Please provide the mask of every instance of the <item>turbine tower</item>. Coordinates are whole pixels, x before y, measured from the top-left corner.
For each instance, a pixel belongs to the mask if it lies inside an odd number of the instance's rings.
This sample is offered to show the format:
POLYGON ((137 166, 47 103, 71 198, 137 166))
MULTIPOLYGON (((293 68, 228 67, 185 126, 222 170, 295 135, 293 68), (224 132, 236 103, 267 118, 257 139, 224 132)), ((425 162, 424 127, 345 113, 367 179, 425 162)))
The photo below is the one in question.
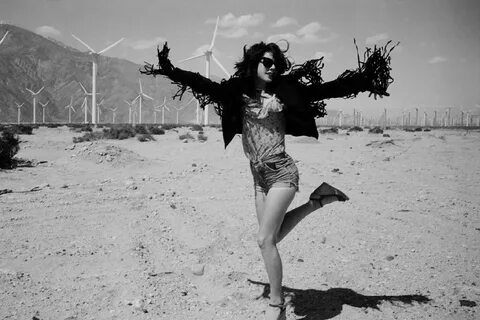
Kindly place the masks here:
POLYGON ((20 124, 21 110, 21 109, 24 104, 25 103, 20 104, 16 103, 17 107, 17 124, 20 124))
POLYGON ((100 116, 102 112, 101 108, 99 107, 103 105, 104 101, 104 99, 102 99, 97 105, 98 109, 97 107, 97 122, 100 123, 100 116))
POLYGON ((42 109, 42 123, 45 123, 45 111, 46 107, 49 103, 49 101, 46 102, 48 103, 43 104, 43 103, 39 101, 40 105, 41 103, 42 109))
POLYGON ((84 100, 82 104, 82 110, 84 110, 84 123, 87 124, 88 122, 88 96, 93 94, 88 92, 87 91, 83 85, 79 82, 79 83, 81 87, 84 92, 85 95, 84 100))
POLYGON ((27 88, 25 89, 28 91, 32 94, 33 98, 33 124, 36 124, 36 96, 44 89, 43 85, 42 88, 36 92, 33 91, 27 88))
POLYGON ((5 35, 4 35, 0 41, 0 45, 3 43, 7 36, 9 32, 10 31, 6 31, 5 35))
MULTIPOLYGON (((164 103, 163 101, 162 105, 155 107, 155 111, 161 111, 162 113, 162 125, 164 124, 165 116, 164 118, 165 109, 167 109, 170 113, 170 109, 167 107, 166 102, 166 97, 164 97, 164 103)), ((156 118, 155 121, 156 123, 156 118)))
POLYGON ((92 113, 92 124, 96 124, 97 123, 96 114, 97 113, 96 106, 96 78, 97 64, 97 60, 98 56, 99 56, 115 46, 119 43, 125 39, 123 38, 122 38, 109 46, 98 52, 94 50, 87 44, 76 36, 72 34, 73 37, 87 48, 92 56, 92 110, 91 115, 92 113))
POLYGON ((133 103, 130 102, 126 100, 124 100, 125 104, 126 102, 129 107, 129 114, 128 118, 129 124, 132 124, 132 111, 133 103))
POLYGON ((113 125, 115 123, 115 119, 117 107, 113 108, 110 108, 110 109, 112 112, 112 121, 113 125))
MULTIPOLYGON (((214 45, 219 23, 219 16, 217 19, 213 35, 210 46, 201 54, 193 56, 189 58, 182 60, 178 62, 183 62, 203 57, 205 57, 206 63, 206 68, 205 70, 206 78, 210 78, 210 68, 211 58, 230 79, 230 74, 226 69, 215 56, 213 53, 214 45)), ((206 104, 204 112, 205 115, 204 120, 205 125, 208 125, 209 120, 208 115, 209 106, 206 104)))
POLYGON ((68 123, 71 123, 71 113, 72 111, 75 112, 75 109, 73 107, 73 98, 72 96, 70 102, 66 107, 65 105, 65 109, 68 109, 68 123))
POLYGON ((154 99, 144 93, 142 87, 141 81, 139 78, 139 88, 140 90, 138 96, 131 102, 134 103, 137 99, 139 102, 139 114, 138 123, 141 124, 142 122, 142 100, 145 98, 150 100, 154 100, 154 99))

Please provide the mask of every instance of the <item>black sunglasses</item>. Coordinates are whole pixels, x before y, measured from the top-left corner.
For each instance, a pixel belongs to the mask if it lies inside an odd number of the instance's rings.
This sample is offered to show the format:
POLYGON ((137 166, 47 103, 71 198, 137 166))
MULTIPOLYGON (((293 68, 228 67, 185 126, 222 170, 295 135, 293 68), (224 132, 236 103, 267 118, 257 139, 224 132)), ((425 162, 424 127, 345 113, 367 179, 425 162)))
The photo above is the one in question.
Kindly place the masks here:
POLYGON ((274 60, 271 59, 267 57, 262 57, 260 60, 260 64, 261 62, 266 69, 270 69, 274 64, 275 66, 275 64, 274 60))

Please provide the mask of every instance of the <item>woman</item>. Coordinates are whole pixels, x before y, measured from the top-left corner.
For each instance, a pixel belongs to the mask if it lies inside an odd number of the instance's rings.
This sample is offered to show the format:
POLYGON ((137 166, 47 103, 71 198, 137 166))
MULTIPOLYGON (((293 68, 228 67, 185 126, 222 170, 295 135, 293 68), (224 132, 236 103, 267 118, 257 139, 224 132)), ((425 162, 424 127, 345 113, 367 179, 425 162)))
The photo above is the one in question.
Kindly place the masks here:
POLYGON ((334 81, 324 82, 321 77, 322 59, 311 60, 302 65, 292 66, 285 54, 288 49, 283 52, 277 44, 260 42, 244 49, 243 59, 235 64, 236 72, 231 78, 220 83, 214 82, 198 74, 182 70, 173 66, 168 58, 169 49, 166 42, 162 50, 158 50, 158 69, 148 63, 141 72, 154 76, 160 74, 168 77, 180 88, 174 98, 180 96, 189 88, 202 106, 213 104, 221 118, 225 148, 236 133, 242 134, 242 142, 245 155, 249 159, 254 185, 256 212, 259 226, 257 240, 264 262, 270 285, 270 299, 266 313, 266 319, 285 319, 285 304, 282 292, 282 263, 276 245, 307 215, 329 203, 349 200, 345 193, 323 182, 311 195, 306 203, 288 212, 287 210, 298 190, 299 177, 297 168, 293 160, 285 151, 285 134, 312 136, 318 138, 318 132, 315 123, 315 117, 325 115, 323 99, 338 97, 352 97, 360 92, 367 91, 380 96, 387 95, 386 90, 392 79, 389 74, 390 57, 386 47, 366 51, 365 62, 359 62, 359 70, 347 71, 334 81))

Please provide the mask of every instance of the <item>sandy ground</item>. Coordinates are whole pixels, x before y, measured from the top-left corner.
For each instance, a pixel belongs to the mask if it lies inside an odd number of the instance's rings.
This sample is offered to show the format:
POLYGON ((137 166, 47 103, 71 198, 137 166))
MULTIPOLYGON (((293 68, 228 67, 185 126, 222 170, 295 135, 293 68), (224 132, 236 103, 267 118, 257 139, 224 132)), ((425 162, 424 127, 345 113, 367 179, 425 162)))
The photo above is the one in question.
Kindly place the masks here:
MULTIPOLYGON (((30 136, 22 136, 20 158, 43 162, 36 166, 0 171, 0 189, 10 189, 15 192, 0 195, 0 319, 262 319, 268 291, 266 274, 255 239, 257 229, 250 172, 238 137, 226 151, 217 128, 207 128, 208 141, 181 142, 178 137, 189 129, 171 130, 150 143, 136 140, 86 142, 73 145, 72 138, 80 135, 64 127, 55 129, 39 128, 30 136)), ((287 137, 287 151, 296 159, 301 175, 300 190, 291 207, 302 204, 313 189, 323 181, 333 184, 351 197, 349 202, 331 204, 307 217, 279 246, 284 264, 284 286, 291 303, 287 319, 478 319, 480 314, 480 132, 435 130, 430 132, 409 132, 390 130, 390 137, 364 132, 321 135, 319 140, 287 137)))

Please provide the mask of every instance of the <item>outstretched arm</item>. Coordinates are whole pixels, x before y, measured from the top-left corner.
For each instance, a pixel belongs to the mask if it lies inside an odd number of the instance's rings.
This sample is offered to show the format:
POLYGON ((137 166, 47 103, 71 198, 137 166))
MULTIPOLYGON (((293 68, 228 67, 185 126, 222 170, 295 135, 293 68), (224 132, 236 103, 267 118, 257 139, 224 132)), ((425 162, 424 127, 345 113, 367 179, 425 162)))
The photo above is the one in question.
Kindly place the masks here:
POLYGON ((345 98, 353 97, 361 92, 370 91, 370 97, 373 93, 375 100, 377 95, 381 97, 389 95, 387 91, 389 85, 394 81, 390 74, 390 54, 394 47, 388 48, 390 41, 383 47, 376 48, 376 45, 373 49, 367 48, 364 57, 364 61, 360 61, 357 47, 358 69, 354 70, 348 70, 343 73, 336 79, 332 81, 312 84, 307 87, 308 95, 312 101, 316 101, 325 99, 342 97, 345 98))
POLYGON ((162 75, 167 77, 180 88, 174 96, 174 98, 178 97, 181 99, 185 91, 190 88, 193 94, 200 102, 200 106, 203 107, 208 104, 215 103, 221 103, 223 100, 224 90, 221 90, 222 85, 207 78, 200 75, 199 73, 189 72, 173 66, 168 56, 170 50, 165 42, 162 49, 157 48, 158 62, 158 67, 156 68, 153 64, 146 63, 140 71, 143 74, 156 76, 157 75, 162 75))

